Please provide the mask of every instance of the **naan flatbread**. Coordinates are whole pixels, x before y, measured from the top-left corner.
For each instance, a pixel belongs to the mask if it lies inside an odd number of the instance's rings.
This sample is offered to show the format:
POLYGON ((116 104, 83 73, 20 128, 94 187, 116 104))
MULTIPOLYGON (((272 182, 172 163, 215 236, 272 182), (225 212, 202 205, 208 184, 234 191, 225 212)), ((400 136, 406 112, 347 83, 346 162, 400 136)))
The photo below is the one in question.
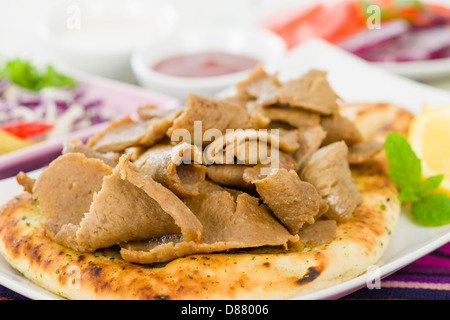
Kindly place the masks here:
POLYGON ((381 258, 396 227, 400 209, 395 188, 385 174, 379 171, 375 163, 353 170, 357 185, 365 201, 354 213, 354 217, 345 223, 338 225, 336 237, 330 244, 287 252, 283 249, 245 249, 227 253, 197 254, 177 259, 165 264, 143 265, 129 263, 120 258, 119 249, 115 247, 99 250, 94 253, 80 253, 58 244, 46 236, 41 225, 45 220, 29 193, 24 193, 9 201, 2 209, 0 217, 0 251, 11 265, 28 278, 51 292, 69 299, 286 299, 310 293, 351 279, 363 273, 381 258), (80 277, 79 288, 72 284, 77 276, 76 270, 80 277))

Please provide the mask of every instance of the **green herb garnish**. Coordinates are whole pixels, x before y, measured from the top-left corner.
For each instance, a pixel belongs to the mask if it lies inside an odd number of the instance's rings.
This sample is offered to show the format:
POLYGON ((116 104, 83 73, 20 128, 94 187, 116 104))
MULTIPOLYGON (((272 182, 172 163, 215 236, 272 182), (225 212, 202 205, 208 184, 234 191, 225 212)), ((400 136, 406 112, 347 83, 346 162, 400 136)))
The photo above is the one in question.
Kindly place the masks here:
POLYGON ((414 219, 422 225, 437 226, 450 223, 450 197, 443 193, 433 193, 439 186, 443 179, 444 175, 436 175, 423 180, 421 178, 421 161, 416 155, 408 142, 404 136, 398 133, 392 132, 388 132, 386 137, 385 148, 389 167, 388 172, 393 181, 400 190, 399 199, 405 202, 411 202, 411 213, 414 219))
POLYGON ((47 66, 45 70, 40 70, 33 65, 28 61, 17 59, 12 59, 14 60, 7 61, 6 64, 0 67, 0 78, 6 78, 15 84, 27 89, 34 91, 38 91, 46 87, 67 87, 71 88, 76 85, 76 81, 70 77, 59 73, 50 65, 47 66))

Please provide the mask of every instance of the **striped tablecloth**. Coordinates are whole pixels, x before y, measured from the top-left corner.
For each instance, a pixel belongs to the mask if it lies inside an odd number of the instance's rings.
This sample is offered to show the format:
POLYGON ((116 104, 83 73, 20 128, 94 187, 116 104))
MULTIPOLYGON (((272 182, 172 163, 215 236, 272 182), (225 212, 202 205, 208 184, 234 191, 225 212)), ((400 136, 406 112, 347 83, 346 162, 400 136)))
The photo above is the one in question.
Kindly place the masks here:
MULTIPOLYGON (((379 288, 370 289, 366 288, 361 289, 341 299, 406 299, 410 300, 414 299, 427 300, 450 300, 450 243, 447 244, 403 268, 391 275, 381 280, 379 288)), ((0 300, 25 300, 26 298, 0 285, 0 300)))
POLYGON ((395 273, 381 280, 379 289, 375 288, 372 289, 364 288, 345 297, 342 299, 406 299, 411 300, 415 299, 426 300, 450 300, 450 243, 447 244, 401 269, 395 273))

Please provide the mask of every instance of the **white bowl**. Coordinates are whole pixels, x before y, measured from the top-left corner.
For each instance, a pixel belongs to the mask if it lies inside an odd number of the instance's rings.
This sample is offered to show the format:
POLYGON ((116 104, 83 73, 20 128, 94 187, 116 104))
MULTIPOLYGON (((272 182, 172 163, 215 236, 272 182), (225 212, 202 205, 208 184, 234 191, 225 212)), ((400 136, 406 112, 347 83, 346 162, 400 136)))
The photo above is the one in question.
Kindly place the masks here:
POLYGON ((219 76, 207 77, 181 77, 168 75, 151 69, 154 65, 164 59, 185 54, 212 51, 220 51, 254 58, 261 62, 267 70, 275 69, 284 57, 287 49, 284 41, 276 35, 268 31, 256 28, 202 27, 204 28, 192 28, 181 30, 175 34, 166 38, 135 50, 131 57, 131 65, 138 83, 147 88, 184 100, 188 93, 193 93, 209 95, 213 95, 232 85, 246 76, 249 70, 219 76))
POLYGON ((46 50, 53 61, 71 68, 127 82, 136 82, 129 64, 130 55, 134 48, 140 44, 157 40, 170 34, 178 27, 179 19, 178 12, 172 4, 163 0, 98 0, 94 1, 80 0, 72 3, 60 2, 42 12, 41 17, 38 22, 38 34, 46 50))

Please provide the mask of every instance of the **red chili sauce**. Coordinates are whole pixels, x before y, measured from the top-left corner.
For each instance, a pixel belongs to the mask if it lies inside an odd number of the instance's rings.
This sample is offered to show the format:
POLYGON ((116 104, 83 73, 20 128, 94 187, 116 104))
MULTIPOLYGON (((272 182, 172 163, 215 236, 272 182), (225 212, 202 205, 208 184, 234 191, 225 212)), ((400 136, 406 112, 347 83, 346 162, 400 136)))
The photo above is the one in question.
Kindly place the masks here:
POLYGON ((153 70, 172 76, 187 77, 211 77, 229 74, 254 68, 260 61, 250 57, 222 52, 210 51, 212 52, 202 52, 171 57, 161 61, 152 67, 153 70))

